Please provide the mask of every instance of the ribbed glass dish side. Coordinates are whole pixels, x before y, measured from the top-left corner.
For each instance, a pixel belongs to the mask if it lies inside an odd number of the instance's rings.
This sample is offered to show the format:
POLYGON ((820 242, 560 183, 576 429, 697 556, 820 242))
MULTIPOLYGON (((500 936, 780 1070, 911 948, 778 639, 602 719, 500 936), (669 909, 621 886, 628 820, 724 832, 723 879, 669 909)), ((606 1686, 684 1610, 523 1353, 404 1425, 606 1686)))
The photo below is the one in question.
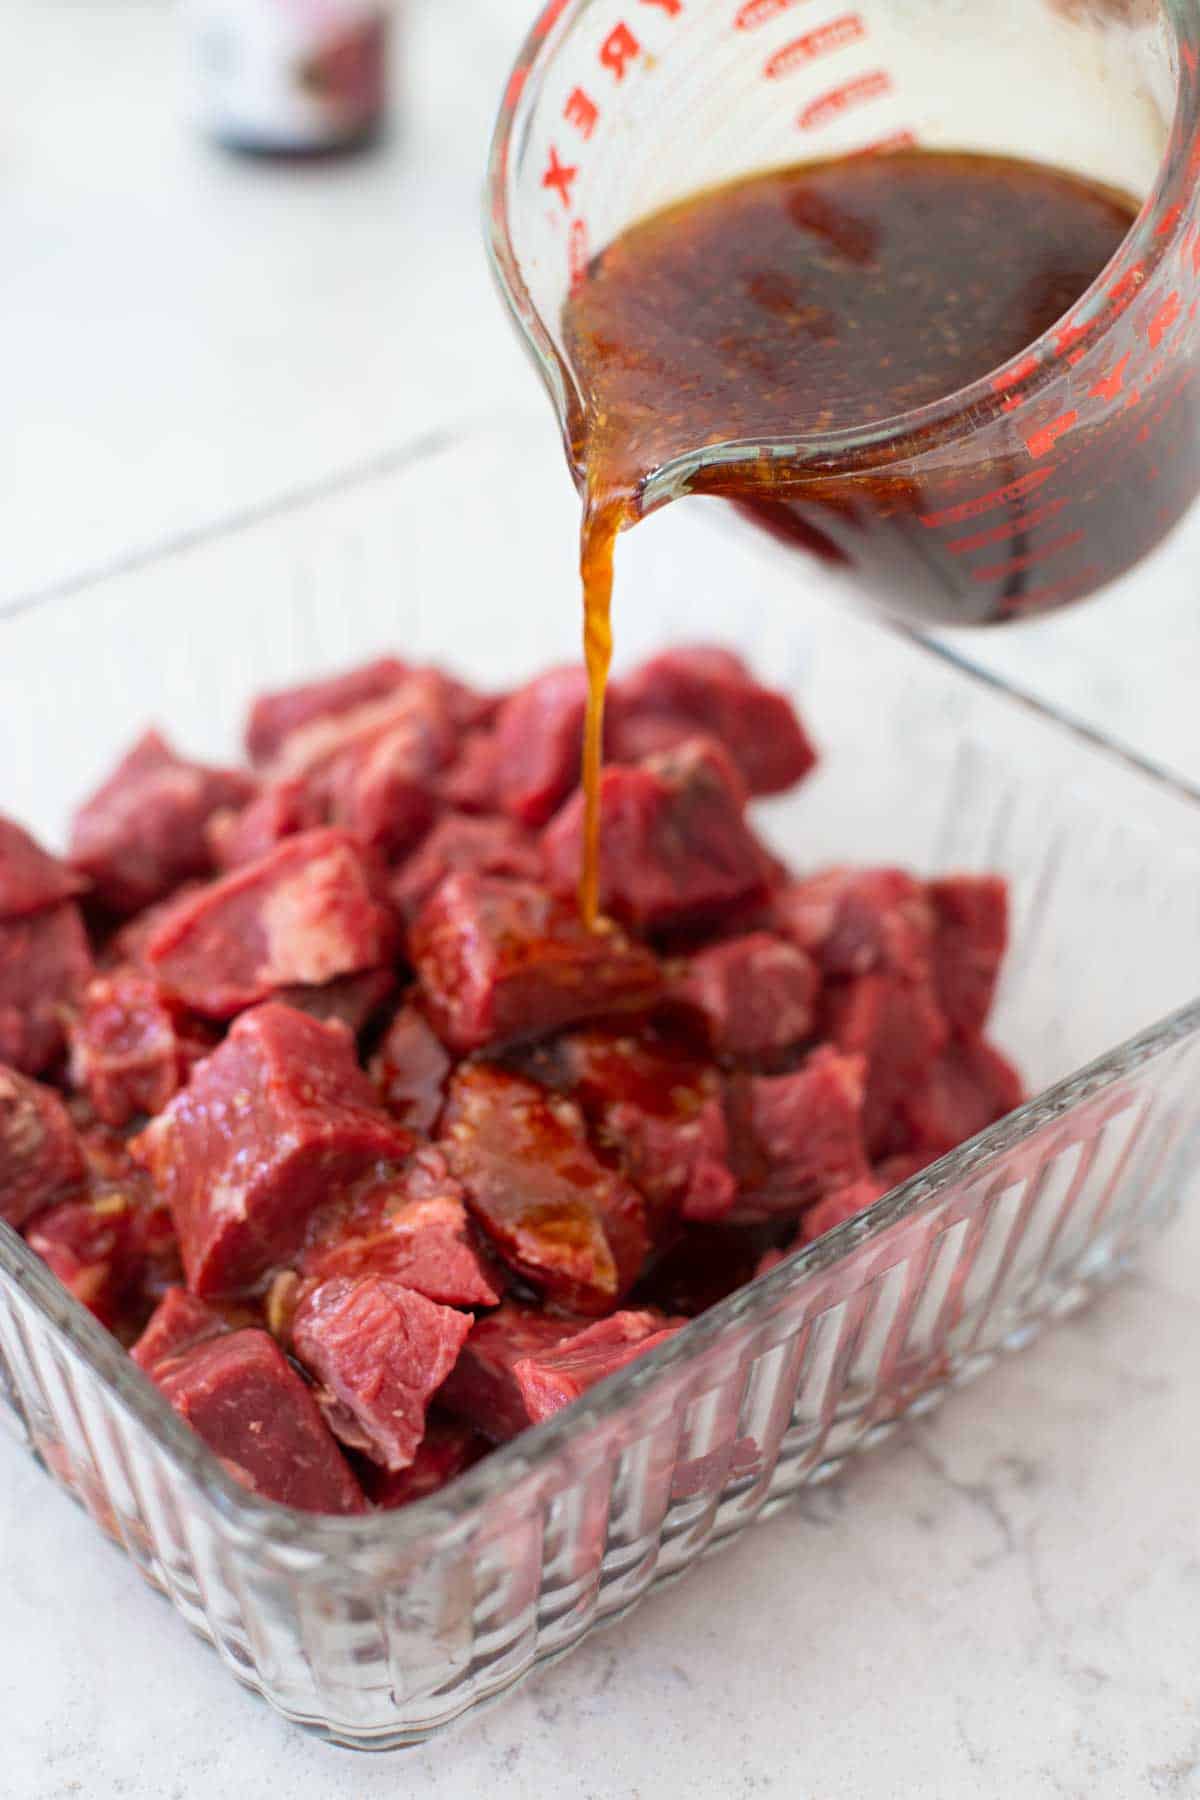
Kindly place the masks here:
POLYGON ((911 1408, 928 1408, 949 1386, 970 1379, 1118 1272, 1167 1221, 1200 1151, 1200 1031, 1191 1030, 1117 1085, 981 1163, 968 1177, 935 1189, 906 1215, 655 1382, 615 1416, 582 1432, 567 1454, 481 1505, 468 1530, 429 1535, 380 1571, 351 1571, 327 1557, 262 1555, 256 1539, 203 1494, 14 1281, 0 1274, 0 1380, 36 1453, 244 1681, 291 1718, 349 1746, 382 1749, 419 1741, 638 1599, 655 1580, 677 1571, 804 1485, 828 1478, 855 1452, 882 1439, 911 1408))
MULTIPOLYGON (((712 529, 706 578, 680 598, 669 517, 646 525, 638 591, 651 599, 620 622, 627 656, 671 638, 723 636, 796 693, 828 755, 818 779, 767 813, 767 830, 803 866, 867 856, 934 868, 999 868, 1014 887, 1014 948, 996 1015, 998 1041, 1021 1061, 1039 1102, 731 1302, 661 1352, 597 1390, 570 1420, 486 1461, 441 1501, 366 1522, 307 1520, 247 1499, 142 1385, 13 1235, 0 1226, 0 1413, 234 1670, 288 1716, 345 1744, 379 1749, 418 1741, 584 1635, 804 1484, 816 1481, 1083 1298, 1160 1233, 1200 1163, 1200 1007, 1167 1017, 1200 991, 1200 807, 890 634, 832 607, 773 604, 767 567, 748 593, 744 551, 712 529)), ((180 741, 199 753, 223 754, 243 700, 252 690, 386 647, 455 660, 479 680, 515 678, 572 649, 578 620, 561 587, 574 530, 547 534, 544 498, 562 478, 554 460, 506 429, 0 623, 0 709, 14 753, 12 807, 53 837, 66 804, 147 717, 179 722, 180 741), (485 565, 495 572, 491 601, 456 645, 454 609, 439 603, 485 565), (87 729, 70 742, 58 723, 78 709, 87 729), (462 494, 471 493, 473 538, 461 531, 462 494)))

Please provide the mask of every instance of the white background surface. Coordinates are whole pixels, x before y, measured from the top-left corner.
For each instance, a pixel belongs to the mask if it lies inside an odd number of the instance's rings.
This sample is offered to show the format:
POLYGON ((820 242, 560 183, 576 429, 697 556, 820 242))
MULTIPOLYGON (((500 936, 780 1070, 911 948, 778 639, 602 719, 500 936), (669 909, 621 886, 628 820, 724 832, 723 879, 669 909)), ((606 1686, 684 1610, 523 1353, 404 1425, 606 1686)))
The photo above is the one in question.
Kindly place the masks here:
MULTIPOLYGON (((1200 1219, 1191 1218, 1124 1288, 861 1465, 845 1483, 799 1502, 492 1711, 428 1748, 372 1762, 312 1743, 243 1692, 76 1509, 6 1442, 0 1444, 0 1795, 20 1800, 287 1793, 289 1800, 411 1794, 635 1800, 780 1795, 792 1800, 1069 1796, 1087 1800, 1200 1795, 1200 1438, 1200 1219)), ((426 0, 409 8, 403 131, 379 157, 350 167, 291 172, 243 165, 210 152, 181 123, 172 17, 164 0, 0 0, 0 608, 323 482, 424 437, 493 419, 551 422, 489 285, 479 244, 478 189, 491 113, 527 11, 525 0, 426 0)), ((1200 521, 1194 519, 1148 567, 1078 616, 970 647, 1040 692, 1200 783, 1200 521)), ((564 477, 546 501, 561 532, 573 503, 564 477)), ((635 543, 626 605, 637 604, 635 543)), ((676 530, 685 588, 688 534, 676 530)), ((748 553, 746 580, 767 578, 748 553)))

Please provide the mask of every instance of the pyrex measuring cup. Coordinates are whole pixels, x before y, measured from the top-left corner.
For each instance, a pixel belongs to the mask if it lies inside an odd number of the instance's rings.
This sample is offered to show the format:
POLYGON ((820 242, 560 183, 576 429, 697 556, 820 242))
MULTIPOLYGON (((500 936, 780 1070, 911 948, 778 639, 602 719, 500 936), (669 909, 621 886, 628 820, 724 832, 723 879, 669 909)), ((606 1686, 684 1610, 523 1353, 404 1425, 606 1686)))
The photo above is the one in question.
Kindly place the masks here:
POLYGON ((1132 566, 1168 532, 1200 489, 1200 0, 827 0, 551 0, 530 34, 508 84, 495 135, 489 177, 491 251, 501 285, 555 403, 575 477, 582 482, 582 400, 560 330, 563 302, 595 253, 635 220, 698 189, 773 165, 915 145, 1011 155, 1057 166, 1133 193, 1144 205, 1120 251, 1064 321, 995 373, 932 405, 844 433, 807 434, 801 417, 790 440, 699 445, 651 473, 638 499, 642 514, 684 494, 718 491, 734 465, 755 464, 764 485, 753 516, 781 537, 853 568, 888 608, 922 624, 988 622, 1021 616, 1086 596, 1132 566))

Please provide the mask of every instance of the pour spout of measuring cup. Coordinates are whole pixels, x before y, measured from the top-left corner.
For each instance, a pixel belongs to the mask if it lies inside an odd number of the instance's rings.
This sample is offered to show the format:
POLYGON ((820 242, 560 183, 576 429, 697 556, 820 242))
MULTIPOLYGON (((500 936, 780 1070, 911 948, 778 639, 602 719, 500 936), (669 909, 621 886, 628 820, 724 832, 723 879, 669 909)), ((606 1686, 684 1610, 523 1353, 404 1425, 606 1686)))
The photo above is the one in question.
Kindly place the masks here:
POLYGON ((488 241, 498 283, 551 397, 576 476, 584 462, 585 405, 563 327, 564 309, 600 252, 637 221, 697 192, 770 168, 909 148, 970 151, 1034 161, 1131 194, 1141 207, 1127 239, 1065 317, 1000 367, 937 402, 848 431, 737 439, 685 448, 648 474, 636 496, 636 517, 690 493, 727 493, 748 463, 765 473, 760 492, 740 510, 779 541, 840 564, 882 608, 918 626, 1016 620, 1093 594, 1140 561, 1177 522, 1200 489, 1200 0, 1143 0, 1139 5, 1083 6, 1068 0, 926 0, 860 0, 855 12, 798 10, 790 0, 552 0, 530 32, 508 83, 494 136, 488 179, 488 241))

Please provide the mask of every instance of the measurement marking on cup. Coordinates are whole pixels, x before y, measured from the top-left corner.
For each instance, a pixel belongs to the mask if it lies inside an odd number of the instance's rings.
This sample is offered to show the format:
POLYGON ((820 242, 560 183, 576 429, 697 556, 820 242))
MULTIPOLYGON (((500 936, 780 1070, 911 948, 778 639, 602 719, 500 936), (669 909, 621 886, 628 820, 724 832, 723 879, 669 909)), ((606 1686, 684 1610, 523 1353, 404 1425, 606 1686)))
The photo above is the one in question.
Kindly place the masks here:
POLYGON ((1061 439, 1066 435, 1078 424, 1079 414, 1077 409, 1072 409, 1026 437, 1026 445, 1029 455, 1036 460, 1049 453, 1061 439))
POLYGON ((863 40, 867 34, 866 22, 860 13, 848 13, 794 39, 770 57, 764 68, 764 76, 770 80, 782 78, 799 68, 806 67, 821 57, 863 40))
POLYGON ((1077 529, 1052 543, 972 572, 972 579, 979 584, 988 584, 1025 571, 1083 542, 1086 536, 1084 529, 1077 529))
POLYGON ((914 147, 918 144, 918 135, 910 129, 899 129, 852 151, 848 155, 857 158, 875 157, 914 147))
POLYGON ((1043 506, 966 537, 949 542, 946 546, 947 551, 956 555, 965 555, 1014 538, 1020 534, 1034 530, 1058 516, 1070 503, 1068 495, 1049 501, 1043 506))
POLYGON ((1097 380, 1089 390, 1089 398, 1107 401, 1115 400, 1123 391, 1126 372, 1133 353, 1127 352, 1107 374, 1097 380))
POLYGON ((756 29, 772 20, 795 5, 802 3, 802 0, 746 0, 739 10, 734 21, 735 29, 745 32, 756 29))
POLYGON ((921 524, 928 530, 961 524, 994 510, 998 507, 1028 496, 1051 479, 1055 471, 1051 467, 1026 474, 1003 486, 934 513, 920 515, 921 524))
POLYGON ((1075 598, 1097 584, 1103 572, 1098 564, 1090 564, 1070 577, 1027 590, 1022 594, 1004 597, 1001 604, 1006 615, 1039 608, 1051 602, 1075 598))
POLYGON ((805 131, 816 130, 826 125, 850 109, 889 95, 893 90, 892 78, 887 71, 878 70, 854 79, 819 97, 802 110, 797 121, 799 128, 805 131))
MULTIPOLYGON (((1039 367, 1038 357, 1031 353, 1000 374, 991 378, 992 391, 1005 396, 1008 391, 1036 373, 1039 367)), ((1024 404, 1023 396, 1010 396, 1001 400, 1002 410, 1012 411, 1024 404)))
POLYGON ((1178 319, 1182 309, 1181 297, 1178 290, 1173 290, 1149 322, 1147 329, 1147 338, 1152 349, 1158 349, 1166 334, 1178 319))

